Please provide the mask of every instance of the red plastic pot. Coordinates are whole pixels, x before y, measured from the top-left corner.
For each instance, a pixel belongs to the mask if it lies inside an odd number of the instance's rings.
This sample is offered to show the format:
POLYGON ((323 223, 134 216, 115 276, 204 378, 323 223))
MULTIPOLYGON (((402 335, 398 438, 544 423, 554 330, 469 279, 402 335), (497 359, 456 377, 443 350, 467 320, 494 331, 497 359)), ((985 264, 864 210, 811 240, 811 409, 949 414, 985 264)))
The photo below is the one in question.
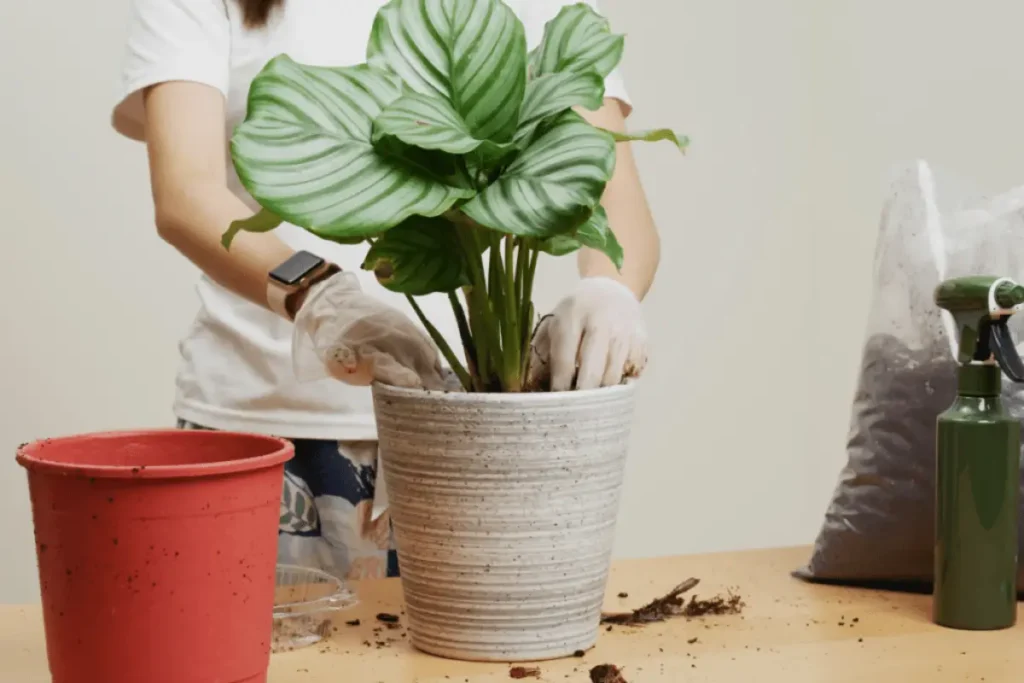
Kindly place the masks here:
POLYGON ((294 455, 291 443, 269 437, 219 432, 177 430, 87 435, 37 442, 19 449, 17 461, 28 470, 49 662, 53 683, 264 683, 269 662, 279 510, 284 462, 294 455))

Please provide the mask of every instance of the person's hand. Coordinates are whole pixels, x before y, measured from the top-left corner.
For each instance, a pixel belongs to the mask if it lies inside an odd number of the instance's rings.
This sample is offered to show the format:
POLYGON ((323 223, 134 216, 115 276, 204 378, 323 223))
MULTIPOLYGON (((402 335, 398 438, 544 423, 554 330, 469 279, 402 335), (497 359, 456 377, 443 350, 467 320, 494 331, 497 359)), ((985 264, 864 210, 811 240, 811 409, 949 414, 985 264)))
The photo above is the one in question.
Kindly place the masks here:
POLYGON ((535 333, 531 348, 527 386, 533 388, 550 386, 550 391, 564 391, 574 389, 589 389, 620 384, 625 378, 639 376, 647 363, 647 335, 640 305, 635 295, 624 285, 610 278, 596 277, 581 280, 573 293, 562 300, 550 315, 542 319, 535 333))
POLYGON ((441 365, 439 353, 432 340, 402 312, 363 292, 355 275, 348 272, 341 272, 313 287, 296 314, 293 338, 293 364, 300 381, 330 376, 352 385, 367 385, 373 382, 402 387, 438 390, 448 388, 447 374, 441 365))

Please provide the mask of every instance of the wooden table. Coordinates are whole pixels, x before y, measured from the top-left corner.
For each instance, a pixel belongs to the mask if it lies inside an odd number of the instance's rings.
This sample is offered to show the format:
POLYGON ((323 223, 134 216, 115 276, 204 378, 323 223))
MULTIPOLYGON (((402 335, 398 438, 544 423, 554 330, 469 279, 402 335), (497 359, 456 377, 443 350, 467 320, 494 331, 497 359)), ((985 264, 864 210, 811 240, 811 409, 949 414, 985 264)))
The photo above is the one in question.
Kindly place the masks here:
MULTIPOLYGON (((615 627, 611 632, 602 631, 598 646, 583 657, 540 663, 541 677, 529 681, 589 683, 589 668, 606 662, 620 666, 627 682, 792 683, 929 683, 981 681, 1000 683, 1024 680, 1024 625, 1005 631, 981 633, 946 630, 929 621, 930 597, 805 584, 788 574, 809 556, 806 547, 617 562, 608 589, 607 610, 618 611, 639 606, 692 576, 702 579, 695 593, 704 598, 731 589, 740 594, 747 605, 741 614, 672 621, 638 628, 615 627), (630 598, 618 599, 619 592, 627 592, 630 598)), ((489 683, 510 681, 510 665, 455 662, 432 657, 410 649, 400 629, 373 634, 377 612, 400 612, 400 587, 396 580, 364 582, 357 587, 362 604, 338 616, 338 630, 327 644, 273 656, 269 683, 489 683), (359 618, 359 627, 345 626, 344 621, 359 618), (374 642, 394 640, 380 648, 374 642)), ((0 682, 48 683, 40 610, 36 607, 0 606, 0 682)))

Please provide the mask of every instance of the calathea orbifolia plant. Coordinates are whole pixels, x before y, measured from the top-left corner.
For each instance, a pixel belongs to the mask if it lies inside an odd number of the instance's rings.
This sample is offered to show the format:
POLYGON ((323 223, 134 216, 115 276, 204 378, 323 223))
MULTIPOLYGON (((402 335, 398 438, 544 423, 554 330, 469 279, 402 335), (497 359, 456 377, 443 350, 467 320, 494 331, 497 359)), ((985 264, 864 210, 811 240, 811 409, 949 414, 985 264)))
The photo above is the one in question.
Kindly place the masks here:
POLYGON ((349 244, 370 242, 365 264, 386 288, 406 295, 465 388, 471 391, 522 391, 535 317, 531 296, 539 252, 563 256, 584 247, 600 250, 620 268, 624 257, 599 201, 615 167, 615 140, 672 140, 683 149, 685 142, 666 129, 628 137, 590 126, 573 108, 597 109, 604 101, 604 79, 620 60, 624 38, 610 32, 608 22, 585 4, 568 5, 546 25, 541 45, 529 53, 522 23, 501 0, 392 0, 379 11, 372 28, 365 65, 333 68, 301 65, 283 55, 271 60, 250 86, 247 117, 231 138, 231 153, 241 182, 264 210, 252 218, 234 223, 223 237, 226 247, 238 231, 269 231, 285 220, 328 240, 349 244), (468 365, 464 366, 416 304, 414 296, 447 292, 459 327, 468 365))

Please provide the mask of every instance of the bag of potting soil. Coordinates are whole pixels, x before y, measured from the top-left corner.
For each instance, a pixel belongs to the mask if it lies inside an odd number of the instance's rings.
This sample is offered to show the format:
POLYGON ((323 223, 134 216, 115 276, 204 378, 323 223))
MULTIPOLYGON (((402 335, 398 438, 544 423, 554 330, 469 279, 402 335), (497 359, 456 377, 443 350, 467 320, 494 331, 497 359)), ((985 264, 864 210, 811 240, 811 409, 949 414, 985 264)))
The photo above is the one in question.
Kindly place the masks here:
MULTIPOLYGON (((932 579, 936 417, 953 403, 956 389, 956 339, 952 318, 934 305, 934 291, 941 280, 965 275, 993 275, 1024 279, 1024 186, 994 198, 971 197, 951 179, 937 176, 928 164, 919 161, 897 173, 886 198, 875 252, 873 296, 847 445, 847 459, 808 564, 795 573, 803 578, 844 583, 889 583, 925 589, 932 579)), ((1004 379, 1003 396, 1007 408, 1018 418, 1024 415, 1024 389, 1004 379)), ((1013 319, 1015 339, 1021 340, 1021 321, 1013 319)), ((1018 590, 1024 590, 1024 574, 1018 573, 1018 590)))

